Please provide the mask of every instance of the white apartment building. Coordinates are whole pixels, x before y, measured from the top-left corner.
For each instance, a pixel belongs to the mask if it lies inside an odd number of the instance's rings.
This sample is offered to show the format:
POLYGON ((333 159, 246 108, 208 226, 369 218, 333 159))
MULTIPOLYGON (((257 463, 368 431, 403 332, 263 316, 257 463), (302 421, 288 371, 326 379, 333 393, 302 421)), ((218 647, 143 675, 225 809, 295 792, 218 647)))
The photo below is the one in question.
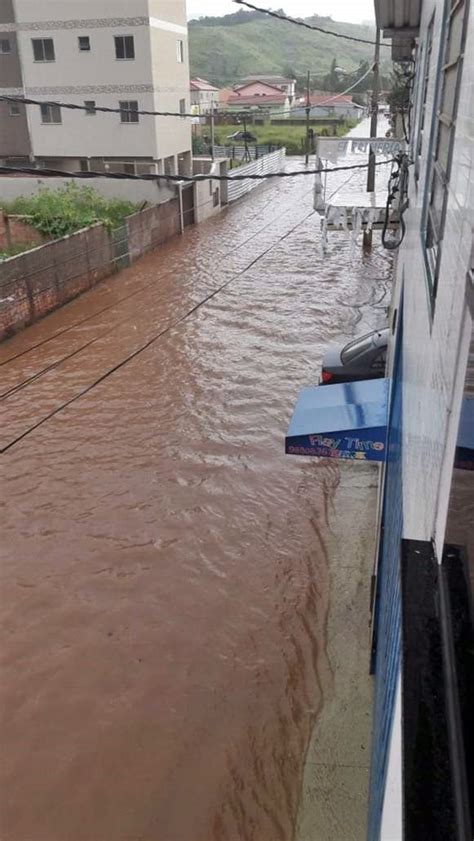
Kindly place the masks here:
POLYGON ((156 172, 160 174, 191 174, 191 127, 189 118, 138 115, 139 110, 190 113, 188 42, 185 0, 13 0, 13 22, 6 24, 15 33, 22 75, 22 88, 4 88, 0 77, 0 89, 4 92, 47 101, 75 103, 87 107, 87 111, 73 111, 53 105, 26 108, 32 158, 40 165, 68 170, 78 169, 121 170, 131 172, 156 172), (121 113, 107 114, 95 111, 97 105, 123 109, 121 113))

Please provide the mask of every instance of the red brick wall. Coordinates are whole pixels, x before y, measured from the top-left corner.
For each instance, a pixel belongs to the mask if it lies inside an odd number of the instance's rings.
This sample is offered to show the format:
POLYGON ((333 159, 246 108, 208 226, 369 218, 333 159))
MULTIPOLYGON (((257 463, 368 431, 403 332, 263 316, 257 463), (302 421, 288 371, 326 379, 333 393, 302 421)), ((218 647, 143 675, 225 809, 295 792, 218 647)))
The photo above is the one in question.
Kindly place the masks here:
POLYGON ((126 254, 117 262, 113 239, 103 225, 99 224, 0 262, 0 341, 29 325, 58 307, 76 297, 116 271, 116 266, 120 264, 126 265, 179 232, 180 228, 179 205, 177 198, 166 203, 149 208, 127 218, 123 229, 126 240, 126 254))
MULTIPOLYGON (((48 238, 44 236, 26 222, 14 216, 9 216, 8 221, 9 225, 11 242, 16 245, 36 245, 45 242, 48 238)), ((0 210, 0 250, 8 247, 7 226, 7 220, 0 210)))

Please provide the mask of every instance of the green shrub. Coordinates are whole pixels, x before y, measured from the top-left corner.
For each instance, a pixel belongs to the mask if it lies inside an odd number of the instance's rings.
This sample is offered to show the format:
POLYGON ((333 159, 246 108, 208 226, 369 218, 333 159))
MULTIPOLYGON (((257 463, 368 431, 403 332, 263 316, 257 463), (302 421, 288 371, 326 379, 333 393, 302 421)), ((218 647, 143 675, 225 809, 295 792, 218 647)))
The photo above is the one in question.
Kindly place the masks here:
POLYGON ((106 199, 89 186, 79 186, 72 182, 56 190, 42 188, 32 197, 20 197, 12 202, 0 206, 8 214, 29 216, 28 223, 43 234, 55 239, 101 221, 109 230, 121 225, 124 218, 139 209, 138 205, 119 199, 106 199))

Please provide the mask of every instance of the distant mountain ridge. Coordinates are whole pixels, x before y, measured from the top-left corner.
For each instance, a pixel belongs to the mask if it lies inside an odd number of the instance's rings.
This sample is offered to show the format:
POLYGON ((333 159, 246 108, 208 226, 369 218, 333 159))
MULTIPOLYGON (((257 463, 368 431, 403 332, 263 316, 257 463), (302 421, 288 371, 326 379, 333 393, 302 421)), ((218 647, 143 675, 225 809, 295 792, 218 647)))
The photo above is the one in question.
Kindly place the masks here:
MULTIPOLYGON (((229 14, 222 17, 208 17, 189 21, 191 75, 207 79, 217 86, 232 84, 239 79, 252 74, 277 74, 301 76, 309 69, 312 73, 323 75, 328 72, 334 59, 345 72, 353 72, 361 62, 373 59, 373 49, 372 45, 348 41, 274 19, 262 13, 239 10, 234 14, 229 14)), ((368 25, 359 25, 335 21, 330 18, 315 15, 304 20, 310 23, 348 35, 371 40, 375 39, 375 28, 368 25)))

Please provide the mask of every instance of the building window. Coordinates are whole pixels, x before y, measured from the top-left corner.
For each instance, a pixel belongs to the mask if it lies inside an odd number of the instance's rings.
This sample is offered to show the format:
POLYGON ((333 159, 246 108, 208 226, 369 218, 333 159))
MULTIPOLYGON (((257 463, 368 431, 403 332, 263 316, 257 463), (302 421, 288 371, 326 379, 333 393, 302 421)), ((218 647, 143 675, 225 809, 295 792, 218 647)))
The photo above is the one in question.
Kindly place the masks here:
POLYGON ((434 14, 428 28, 422 75, 419 105, 419 118, 416 143, 415 160, 415 165, 414 169, 416 181, 419 178, 424 135, 426 128, 426 109, 428 85, 431 63, 433 36, 434 14))
POLYGON ((449 9, 442 37, 443 61, 441 68, 440 83, 435 100, 435 113, 427 169, 422 221, 422 233, 426 268, 431 299, 433 304, 437 293, 441 254, 441 245, 444 233, 446 209, 448 199, 452 157, 456 125, 457 110, 462 69, 467 17, 465 0, 447 0, 449 9))
POLYGON ((0 39, 0 54, 7 54, 11 53, 11 44, 9 39, 5 39, 4 38, 0 39))
POLYGON ((134 175, 136 174, 136 167, 135 163, 124 163, 123 166, 123 171, 125 174, 134 175))
POLYGON ((121 115, 120 113, 122 123, 139 123, 138 105, 138 101, 120 101, 119 104, 121 115))
POLYGON ((34 61, 39 62, 51 62, 55 61, 55 56, 54 43, 53 39, 49 38, 44 39, 40 38, 41 39, 32 39, 33 52, 34 56, 34 61))
POLYGON ((183 40, 177 40, 177 60, 180 64, 184 62, 184 44, 183 40))
POLYGON ((180 114, 185 115, 186 113, 186 101, 184 98, 179 100, 179 110, 180 114))
POLYGON ((47 124, 58 124, 62 123, 61 110, 60 105, 45 103, 40 106, 41 113, 42 123, 47 124))
POLYGON ((83 172, 89 172, 90 170, 89 164, 89 160, 87 159, 81 159, 80 162, 80 171, 83 172))
POLYGON ((96 102, 92 100, 87 100, 89 101, 84 101, 85 109, 86 107, 85 115, 88 116, 95 116, 97 112, 96 111, 96 102))
POLYGON ((115 36, 115 47, 116 59, 121 60, 131 60, 135 58, 134 41, 134 36, 115 36))
POLYGON ((79 36, 78 39, 78 43, 79 51, 83 52, 87 52, 91 50, 90 41, 90 37, 88 36, 79 36))
POLYGON ((17 103, 11 103, 9 108, 9 112, 10 116, 14 117, 22 115, 21 114, 20 105, 17 103))

